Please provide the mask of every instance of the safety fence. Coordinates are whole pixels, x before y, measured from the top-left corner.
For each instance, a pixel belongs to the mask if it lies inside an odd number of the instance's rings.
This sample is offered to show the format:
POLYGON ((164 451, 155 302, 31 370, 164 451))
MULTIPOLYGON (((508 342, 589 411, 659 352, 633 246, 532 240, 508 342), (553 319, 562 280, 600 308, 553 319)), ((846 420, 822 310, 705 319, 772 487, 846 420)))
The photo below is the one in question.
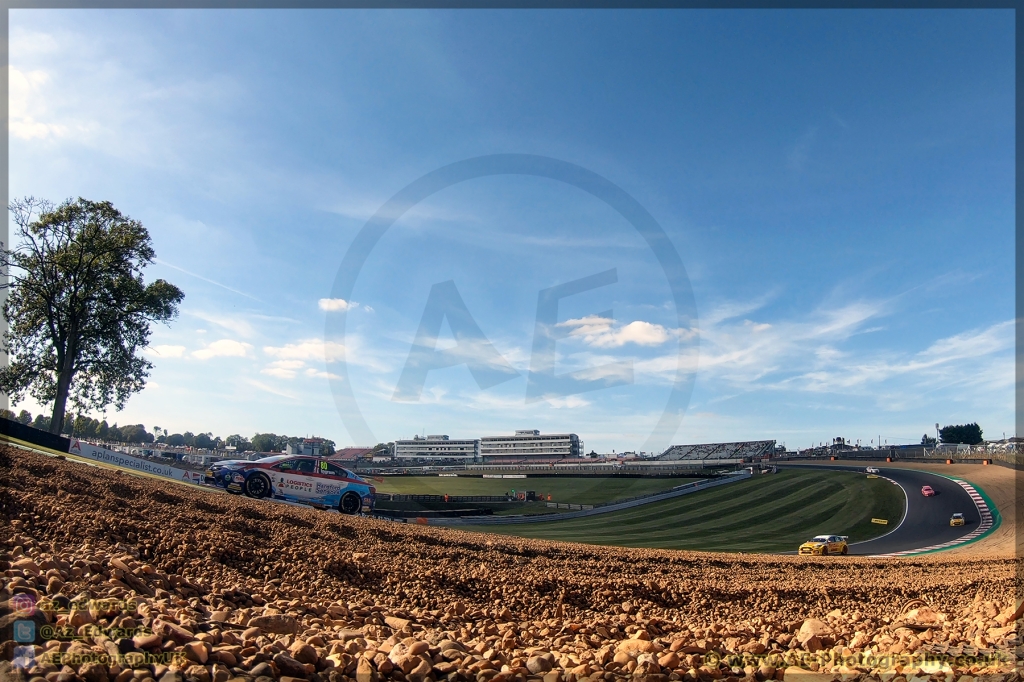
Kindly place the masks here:
POLYGON ((375 497, 379 501, 407 501, 437 503, 482 503, 505 502, 521 501, 522 500, 505 495, 478 495, 474 496, 413 494, 381 493, 377 492, 375 497))

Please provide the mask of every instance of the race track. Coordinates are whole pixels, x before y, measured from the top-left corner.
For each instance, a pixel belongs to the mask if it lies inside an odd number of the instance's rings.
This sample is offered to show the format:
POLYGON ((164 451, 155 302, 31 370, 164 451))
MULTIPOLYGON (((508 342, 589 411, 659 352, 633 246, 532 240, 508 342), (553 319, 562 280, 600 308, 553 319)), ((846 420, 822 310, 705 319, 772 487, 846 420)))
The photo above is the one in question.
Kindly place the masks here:
MULTIPOLYGON (((872 540, 851 544, 849 549, 851 555, 882 555, 926 550, 958 540, 979 530, 982 520, 975 502, 965 489, 956 482, 942 476, 923 471, 894 468, 880 468, 880 475, 894 481, 904 489, 907 495, 907 509, 903 520, 890 532, 872 540), (950 517, 956 512, 963 512, 966 525, 959 527, 949 526, 950 517), (920 493, 923 485, 929 485, 937 492, 934 497, 926 497, 920 493)), ((864 471, 868 463, 863 467, 841 466, 829 466, 824 468, 848 471, 864 471)), ((820 469, 822 465, 802 465, 792 464, 784 467, 812 467, 820 469)))

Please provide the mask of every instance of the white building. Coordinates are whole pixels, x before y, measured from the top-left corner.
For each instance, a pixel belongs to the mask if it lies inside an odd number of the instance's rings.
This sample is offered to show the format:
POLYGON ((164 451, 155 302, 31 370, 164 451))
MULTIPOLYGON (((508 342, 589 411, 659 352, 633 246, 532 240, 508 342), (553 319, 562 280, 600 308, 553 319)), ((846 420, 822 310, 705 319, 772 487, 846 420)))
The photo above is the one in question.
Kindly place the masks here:
POLYGON ((553 460, 580 457, 583 453, 583 443, 576 434, 541 434, 539 430, 517 430, 514 435, 485 437, 480 440, 480 453, 486 463, 494 463, 507 462, 511 463, 524 460, 553 460))
POLYGON ((481 445, 480 439, 467 439, 451 440, 448 435, 429 435, 425 437, 417 436, 410 440, 396 440, 394 446, 394 456, 398 459, 458 459, 476 461, 480 459, 481 445))
POLYGON ((294 444, 288 444, 286 447, 286 454, 295 455, 305 455, 320 456, 322 451, 323 439, 311 438, 302 440, 302 442, 294 444))

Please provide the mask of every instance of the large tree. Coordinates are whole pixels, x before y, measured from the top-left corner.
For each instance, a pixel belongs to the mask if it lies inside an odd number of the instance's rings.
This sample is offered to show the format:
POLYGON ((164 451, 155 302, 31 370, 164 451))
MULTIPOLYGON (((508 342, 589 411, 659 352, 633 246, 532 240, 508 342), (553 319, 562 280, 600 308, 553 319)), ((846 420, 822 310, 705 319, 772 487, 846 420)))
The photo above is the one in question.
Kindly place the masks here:
POLYGON ((251 440, 251 444, 254 450, 258 452, 277 452, 282 450, 287 443, 286 437, 282 438, 272 433, 257 433, 251 440))
POLYGON ((10 293, 2 309, 10 327, 3 340, 3 348, 10 356, 9 366, 0 370, 0 388, 16 402, 27 392, 39 401, 54 404, 48 426, 51 433, 61 432, 68 400, 81 409, 102 409, 112 404, 120 410, 129 396, 143 389, 152 364, 139 354, 149 341, 151 322, 173 320, 184 295, 181 290, 160 278, 146 285, 142 270, 156 258, 147 229, 140 223, 123 215, 108 202, 69 199, 57 207, 43 200, 28 198, 14 201, 9 208, 17 228, 14 248, 0 247, 0 266, 8 269, 10 293))
POLYGON ((939 434, 942 443, 975 445, 983 443, 983 433, 981 427, 976 423, 961 425, 949 425, 940 429, 939 434))

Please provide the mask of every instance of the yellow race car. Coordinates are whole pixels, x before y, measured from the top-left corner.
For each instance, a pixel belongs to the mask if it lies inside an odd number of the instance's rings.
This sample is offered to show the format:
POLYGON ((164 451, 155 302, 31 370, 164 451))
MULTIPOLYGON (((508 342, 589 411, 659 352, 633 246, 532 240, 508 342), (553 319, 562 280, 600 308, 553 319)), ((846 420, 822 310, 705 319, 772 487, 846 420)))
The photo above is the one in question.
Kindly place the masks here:
POLYGON ((950 526, 965 526, 965 521, 963 513, 954 513, 950 520, 950 526))
POLYGON ((837 554, 846 555, 848 552, 848 536, 828 535, 819 535, 804 543, 799 548, 798 555, 820 555, 837 554))

